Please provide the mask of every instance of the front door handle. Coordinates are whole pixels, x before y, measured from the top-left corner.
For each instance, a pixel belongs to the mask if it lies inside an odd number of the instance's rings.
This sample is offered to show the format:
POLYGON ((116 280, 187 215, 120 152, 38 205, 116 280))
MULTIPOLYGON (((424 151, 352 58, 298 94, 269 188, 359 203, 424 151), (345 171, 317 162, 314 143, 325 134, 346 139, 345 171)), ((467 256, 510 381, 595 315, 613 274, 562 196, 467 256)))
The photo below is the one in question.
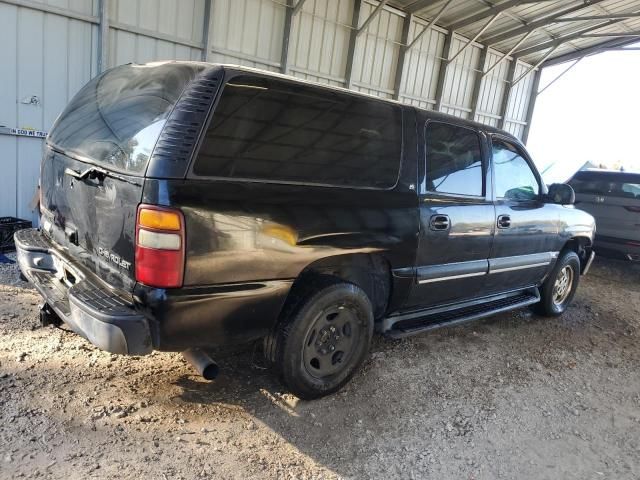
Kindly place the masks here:
POLYGON ((430 221, 430 226, 431 230, 440 231, 447 231, 450 227, 450 218, 446 215, 439 214, 431 216, 430 221))
POLYGON ((504 229, 505 228, 509 228, 511 225, 511 219, 509 215, 499 215, 497 220, 497 224, 498 228, 504 229))

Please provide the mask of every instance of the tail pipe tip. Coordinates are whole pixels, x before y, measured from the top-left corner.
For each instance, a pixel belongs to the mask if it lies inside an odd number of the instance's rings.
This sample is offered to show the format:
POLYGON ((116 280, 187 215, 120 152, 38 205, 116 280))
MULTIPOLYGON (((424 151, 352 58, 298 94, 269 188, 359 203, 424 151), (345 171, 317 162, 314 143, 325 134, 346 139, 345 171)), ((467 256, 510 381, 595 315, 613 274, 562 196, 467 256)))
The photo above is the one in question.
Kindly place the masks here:
POLYGON ((207 380, 213 380, 219 375, 219 366, 207 353, 200 349, 189 349, 181 353, 186 360, 188 361, 201 376, 207 380))

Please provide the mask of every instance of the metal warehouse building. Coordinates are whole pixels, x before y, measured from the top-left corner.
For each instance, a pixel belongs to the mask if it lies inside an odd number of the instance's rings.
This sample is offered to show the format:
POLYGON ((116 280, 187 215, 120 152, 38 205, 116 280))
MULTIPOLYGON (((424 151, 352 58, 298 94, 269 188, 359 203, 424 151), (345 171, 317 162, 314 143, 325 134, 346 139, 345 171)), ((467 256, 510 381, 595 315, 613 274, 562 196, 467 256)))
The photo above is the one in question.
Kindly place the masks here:
POLYGON ((542 68, 637 41, 640 28, 640 0, 623 0, 275 0, 0 0, 0 215, 36 219, 32 209, 43 139, 56 117, 79 88, 99 72, 119 64, 171 59, 196 60, 241 64, 284 73, 317 82, 341 86, 501 127, 526 140, 542 68))

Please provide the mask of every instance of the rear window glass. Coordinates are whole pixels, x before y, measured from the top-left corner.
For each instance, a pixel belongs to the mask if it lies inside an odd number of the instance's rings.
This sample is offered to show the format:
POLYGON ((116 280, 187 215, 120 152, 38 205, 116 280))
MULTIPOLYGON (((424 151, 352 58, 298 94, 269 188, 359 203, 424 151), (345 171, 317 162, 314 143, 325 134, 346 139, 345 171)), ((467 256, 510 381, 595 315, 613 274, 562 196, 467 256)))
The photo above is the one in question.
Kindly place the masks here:
POLYGON ((282 81, 240 76, 226 84, 193 169, 194 175, 205 176, 346 186, 388 188, 395 185, 400 166, 402 125, 401 108, 376 101, 282 81))
POLYGON ((168 116, 187 84, 204 67, 194 65, 170 63, 151 65, 126 65, 112 69, 93 79, 79 91, 60 116, 50 133, 48 141, 53 147, 67 153, 85 158, 104 167, 132 173, 143 173, 146 168, 150 155, 168 116))
POLYGON ((609 196, 627 198, 640 199, 640 183, 634 183, 615 181, 608 181, 605 179, 584 179, 574 178, 569 183, 577 194, 591 194, 603 196, 609 196))
POLYGON ((482 154, 478 134, 470 129, 437 122, 428 122, 425 133, 427 172, 427 191, 448 194, 480 196, 484 195, 483 182, 482 154))

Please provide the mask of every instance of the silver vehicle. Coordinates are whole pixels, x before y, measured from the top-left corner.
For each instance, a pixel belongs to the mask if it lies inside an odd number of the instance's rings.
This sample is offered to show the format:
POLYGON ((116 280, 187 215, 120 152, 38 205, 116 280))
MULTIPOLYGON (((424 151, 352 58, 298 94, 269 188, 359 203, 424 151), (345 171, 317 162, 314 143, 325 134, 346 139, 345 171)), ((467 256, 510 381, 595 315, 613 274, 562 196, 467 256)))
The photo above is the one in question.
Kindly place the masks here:
POLYGON ((626 258, 633 261, 640 261, 640 173, 590 169, 578 172, 568 183, 575 189, 576 199, 575 206, 589 213, 596 219, 596 227, 595 248, 601 251, 621 254, 626 258))

